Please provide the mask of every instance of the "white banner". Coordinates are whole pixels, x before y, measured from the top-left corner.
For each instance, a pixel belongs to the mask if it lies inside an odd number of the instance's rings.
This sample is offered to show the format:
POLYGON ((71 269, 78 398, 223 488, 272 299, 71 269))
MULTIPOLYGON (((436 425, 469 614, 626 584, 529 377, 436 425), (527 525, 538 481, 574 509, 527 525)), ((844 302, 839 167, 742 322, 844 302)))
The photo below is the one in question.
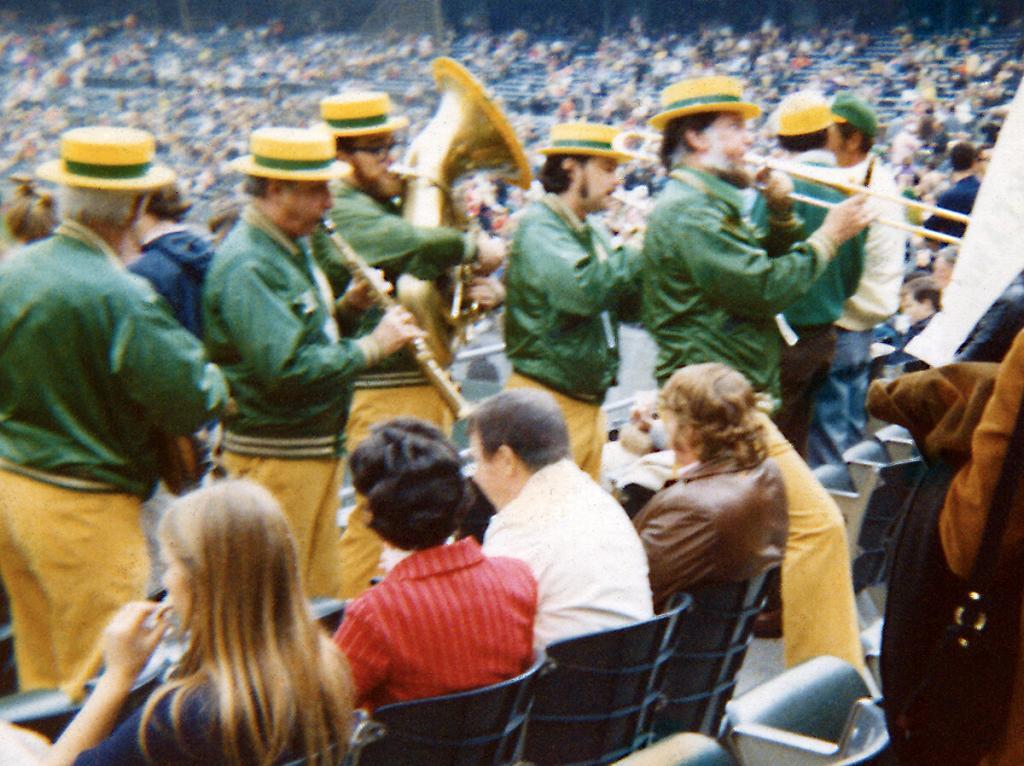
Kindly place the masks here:
POLYGON ((981 317, 1011 282, 1024 268, 1024 88, 1019 88, 1001 130, 972 212, 950 283, 942 293, 942 311, 933 318, 925 330, 908 344, 905 351, 935 367, 951 362, 956 351, 981 317))

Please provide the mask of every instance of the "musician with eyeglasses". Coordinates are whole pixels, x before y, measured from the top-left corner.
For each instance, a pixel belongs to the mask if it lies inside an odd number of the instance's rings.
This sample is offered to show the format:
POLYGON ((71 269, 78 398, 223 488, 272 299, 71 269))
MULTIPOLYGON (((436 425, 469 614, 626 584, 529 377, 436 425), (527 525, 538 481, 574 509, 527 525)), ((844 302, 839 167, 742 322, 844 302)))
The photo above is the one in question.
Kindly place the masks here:
POLYGON ((336 161, 332 140, 319 129, 261 128, 250 135, 250 154, 236 160, 233 168, 246 175, 246 189, 251 199, 240 219, 216 251, 204 289, 204 339, 211 358, 218 362, 226 375, 236 407, 225 414, 222 463, 231 476, 253 480, 270 490, 282 507, 296 541, 299 571, 306 595, 336 597, 341 589, 337 517, 343 472, 343 437, 354 380, 362 371, 422 334, 407 311, 399 306, 376 321, 372 331, 356 339, 342 336, 335 319, 336 310, 351 316, 368 303, 367 283, 356 284, 336 302, 325 276, 312 259, 306 239, 332 204, 327 182, 345 173, 345 166, 336 161))
MULTIPOLYGON (((504 261, 505 247, 501 241, 484 234, 468 234, 447 226, 417 226, 402 217, 401 199, 406 181, 392 166, 397 134, 408 126, 408 118, 392 114, 390 98, 383 92, 351 92, 323 99, 320 113, 334 141, 337 159, 348 164, 352 171, 337 184, 329 214, 337 231, 370 266, 382 271, 385 279, 394 286, 403 274, 423 280, 436 280, 461 264, 469 264, 481 278, 497 269, 504 261)), ((367 437, 374 423, 402 415, 418 417, 449 431, 454 421, 451 410, 417 365, 412 353, 403 351, 387 356, 378 365, 357 375, 346 434, 346 449, 353 450, 367 437)), ((378 573, 382 542, 368 526, 369 514, 361 497, 342 536, 343 598, 359 596, 378 573)), ((325 233, 317 232, 312 239, 314 256, 336 292, 341 294, 350 282, 351 275, 325 233)), ((504 297, 494 280, 478 281, 471 288, 472 296, 484 309, 495 305, 504 297)), ((381 310, 373 307, 348 327, 359 338, 380 317, 381 310)))
POLYGON ((538 176, 547 194, 527 208, 515 232, 506 277, 507 296, 504 327, 507 356, 514 370, 507 384, 509 388, 539 388, 553 395, 567 422, 574 462, 595 480, 599 480, 602 450, 606 442, 607 429, 602 404, 608 389, 615 383, 620 360, 618 331, 620 319, 639 316, 639 253, 629 248, 615 248, 605 227, 592 215, 605 209, 619 182, 618 167, 633 156, 612 148, 618 129, 600 124, 576 122, 554 125, 547 145, 538 151, 547 158, 538 176))

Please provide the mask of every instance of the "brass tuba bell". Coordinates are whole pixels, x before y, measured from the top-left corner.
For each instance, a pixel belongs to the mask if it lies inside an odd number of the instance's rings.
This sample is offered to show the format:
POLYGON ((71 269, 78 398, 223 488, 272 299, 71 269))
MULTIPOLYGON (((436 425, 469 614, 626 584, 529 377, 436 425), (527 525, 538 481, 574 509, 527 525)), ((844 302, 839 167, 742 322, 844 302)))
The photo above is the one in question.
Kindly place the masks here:
MULTIPOLYGON (((491 170, 524 189, 529 187, 531 174, 525 153, 509 123, 501 111, 490 99, 479 81, 455 60, 443 57, 433 60, 432 71, 441 97, 439 106, 431 120, 412 142, 404 162, 409 174, 403 205, 403 218, 418 226, 450 226, 465 230, 467 224, 454 203, 451 189, 462 175, 482 170, 491 170)), ((409 275, 400 276, 396 286, 398 300, 414 314, 418 323, 428 334, 428 340, 439 363, 448 366, 470 318, 464 310, 461 288, 467 274, 457 273, 437 282, 420 280, 409 275)))

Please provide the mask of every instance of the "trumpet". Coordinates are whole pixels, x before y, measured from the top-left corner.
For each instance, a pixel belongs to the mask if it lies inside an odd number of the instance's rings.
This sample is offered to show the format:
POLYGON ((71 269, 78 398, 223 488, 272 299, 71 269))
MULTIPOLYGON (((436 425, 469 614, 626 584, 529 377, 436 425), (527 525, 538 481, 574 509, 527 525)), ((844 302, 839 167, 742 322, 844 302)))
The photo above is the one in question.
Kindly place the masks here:
MULTIPOLYGON (((431 384, 437 389, 446 405, 453 413, 457 419, 463 419, 471 413, 473 407, 462 395, 458 386, 438 362, 427 342, 422 338, 417 338, 413 341, 414 357, 421 371, 431 384)), ((339 233, 329 216, 325 216, 321 223, 330 240, 338 252, 345 266, 352 274, 366 280, 370 286, 375 302, 386 310, 400 304, 390 294, 389 285, 380 277, 339 233)))
MULTIPOLYGON (((849 194, 863 194, 906 207, 911 207, 936 216, 965 224, 970 224, 970 216, 923 202, 879 191, 864 185, 826 177, 800 164, 772 159, 754 154, 747 154, 744 162, 757 167, 765 167, 795 177, 832 187, 849 194)), ((662 135, 646 131, 622 131, 612 142, 613 150, 633 154, 638 161, 658 163, 660 159, 651 147, 662 141, 662 135)), ((947 244, 960 245, 961 238, 917 226, 904 221, 884 217, 875 219, 878 223, 947 244)), ((829 208, 834 204, 805 195, 794 193, 790 195, 793 200, 820 207, 829 208)))

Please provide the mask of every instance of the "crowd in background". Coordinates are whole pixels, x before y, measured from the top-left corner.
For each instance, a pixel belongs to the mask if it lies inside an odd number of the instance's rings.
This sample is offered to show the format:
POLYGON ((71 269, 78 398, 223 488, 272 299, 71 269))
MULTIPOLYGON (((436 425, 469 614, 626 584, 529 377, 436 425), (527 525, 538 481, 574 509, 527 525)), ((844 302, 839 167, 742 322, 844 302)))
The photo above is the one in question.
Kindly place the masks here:
MULTIPOLYGON (((148 28, 131 18, 90 27, 61 19, 44 26, 9 24, 0 35, 0 177, 29 172, 41 160, 54 154, 60 132, 74 125, 108 123, 142 127, 155 132, 161 160, 177 170, 198 214, 208 216, 236 196, 238 180, 227 164, 244 152, 248 132, 261 125, 315 123, 319 98, 346 89, 377 88, 389 91, 412 122, 406 138, 414 136, 432 114, 437 98, 429 73, 429 62, 442 52, 461 60, 498 97, 526 148, 535 146, 553 121, 588 119, 641 129, 657 108, 657 93, 674 78, 713 72, 744 78, 750 98, 770 109, 783 95, 797 89, 854 90, 877 108, 887 125, 877 150, 900 172, 901 182, 927 200, 941 190, 947 145, 959 138, 990 145, 1021 76, 1019 31, 979 29, 922 38, 900 29, 872 35, 841 28, 789 33, 767 21, 758 31, 739 33, 726 26, 706 27, 687 34, 656 34, 637 23, 608 37, 470 33, 450 40, 444 51, 428 36, 411 37, 323 34, 284 39, 276 25, 185 34, 177 29, 148 28)), ((613 229, 636 230, 648 197, 661 186, 661 172, 647 163, 626 167, 626 188, 638 206, 616 205, 610 217, 613 229)), ((472 183, 465 199, 470 212, 490 211, 489 223, 500 230, 507 214, 523 204, 516 191, 472 183)))

